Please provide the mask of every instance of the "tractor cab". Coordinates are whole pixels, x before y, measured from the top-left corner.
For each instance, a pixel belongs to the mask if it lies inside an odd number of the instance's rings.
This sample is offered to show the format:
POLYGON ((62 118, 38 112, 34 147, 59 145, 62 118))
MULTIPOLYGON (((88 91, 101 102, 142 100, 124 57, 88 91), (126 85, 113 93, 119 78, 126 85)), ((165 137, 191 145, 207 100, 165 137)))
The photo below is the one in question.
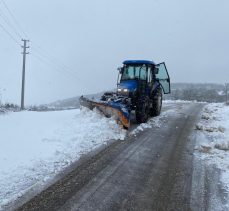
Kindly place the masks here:
POLYGON ((120 95, 128 96, 132 97, 138 95, 150 95, 152 92, 155 86, 160 84, 162 87, 165 94, 170 93, 170 81, 168 73, 165 64, 163 63, 156 65, 153 61, 143 60, 128 60, 123 62, 123 67, 119 68, 118 67, 119 72, 117 88, 117 94, 120 95))

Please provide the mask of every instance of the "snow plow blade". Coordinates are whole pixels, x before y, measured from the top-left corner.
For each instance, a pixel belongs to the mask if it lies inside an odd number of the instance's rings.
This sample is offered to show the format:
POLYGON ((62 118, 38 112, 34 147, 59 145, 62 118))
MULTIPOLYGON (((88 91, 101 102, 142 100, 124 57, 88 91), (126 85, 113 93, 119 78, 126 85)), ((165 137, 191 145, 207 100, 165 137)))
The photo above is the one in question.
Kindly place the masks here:
POLYGON ((128 129, 130 126, 130 114, 128 110, 125 105, 118 101, 117 102, 113 101, 93 101, 81 96, 79 100, 81 106, 83 106, 88 108, 92 111, 95 107, 107 117, 110 118, 110 117, 114 117, 118 124, 120 124, 124 127, 122 128, 128 129))

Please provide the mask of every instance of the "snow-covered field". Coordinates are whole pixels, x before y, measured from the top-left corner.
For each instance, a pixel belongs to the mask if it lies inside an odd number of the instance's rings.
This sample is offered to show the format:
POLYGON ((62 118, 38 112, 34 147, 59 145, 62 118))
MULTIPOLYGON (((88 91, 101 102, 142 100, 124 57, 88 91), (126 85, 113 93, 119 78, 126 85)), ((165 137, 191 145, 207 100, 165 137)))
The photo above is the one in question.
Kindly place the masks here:
MULTIPOLYGON (((204 107, 201 118, 200 122, 195 126, 198 131, 197 146, 197 151, 196 155, 200 157, 208 166, 214 165, 222 172, 221 177, 221 181, 228 193, 229 191, 229 107, 221 103, 216 104, 209 104, 204 107)), ((227 206, 229 211, 229 201, 227 206)), ((229 200, 229 199, 225 199, 225 200, 229 200)))
MULTIPOLYGON (((123 140, 127 133, 116 124, 115 120, 106 118, 97 111, 91 111, 84 108, 80 109, 62 111, 42 112, 27 111, 21 112, 8 112, 0 114, 0 206, 0 210, 4 209, 4 205, 20 197, 25 193, 32 188, 41 187, 51 182, 55 176, 61 172, 72 163, 77 160, 83 155, 105 144, 110 140, 123 140)), ((208 165, 216 165, 222 172, 221 179, 225 186, 229 190, 229 107, 222 104, 209 104, 204 107, 200 121, 196 126, 198 133, 197 145, 195 154, 208 165)), ((129 133, 130 136, 135 136, 140 132, 148 128, 156 127, 159 128, 165 123, 165 117, 176 115, 184 115, 179 112, 181 106, 185 103, 191 103, 188 101, 164 101, 164 110, 160 116, 152 118, 146 123, 141 124, 129 133)))
POLYGON ((126 132, 119 127, 113 119, 107 119, 97 112, 89 110, 85 109, 68 110, 64 111, 42 112, 34 112, 30 111, 18 112, 11 112, 0 115, 0 204, 0 211, 2 206, 15 199, 21 196, 32 187, 38 184, 43 184, 48 182, 54 178, 58 173, 75 161, 79 159, 81 155, 86 153, 106 143, 109 140, 125 139, 126 132))

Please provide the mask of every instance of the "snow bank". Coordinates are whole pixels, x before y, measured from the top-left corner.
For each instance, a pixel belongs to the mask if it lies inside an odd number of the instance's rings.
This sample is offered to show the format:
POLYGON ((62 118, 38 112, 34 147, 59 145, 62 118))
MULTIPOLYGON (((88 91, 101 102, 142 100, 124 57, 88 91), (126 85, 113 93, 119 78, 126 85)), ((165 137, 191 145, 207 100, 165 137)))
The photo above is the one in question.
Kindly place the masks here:
POLYGON ((165 101, 165 108, 166 106, 166 105, 173 106, 173 107, 169 109, 167 107, 166 111, 162 111, 160 115, 159 116, 150 118, 146 123, 143 123, 138 126, 133 130, 129 133, 129 136, 135 136, 140 132, 145 130, 146 129, 154 127, 159 128, 160 128, 162 124, 165 124, 165 122, 164 118, 168 116, 174 115, 175 114, 179 115, 179 111, 178 113, 179 108, 174 105, 179 105, 177 104, 182 103, 184 102, 169 101, 165 101))
MULTIPOLYGON (((204 107, 201 118, 201 121, 196 125, 196 129, 201 131, 208 141, 203 144, 205 144, 210 147, 214 150, 217 149, 226 151, 229 150, 229 107, 224 105, 225 104, 210 104, 204 107)), ((200 143, 202 143, 201 140, 200 143)), ((217 152, 217 150, 216 151, 213 152, 217 152)))
POLYGON ((82 155, 104 144, 109 140, 114 139, 116 140, 125 138, 126 132, 119 127, 114 120, 103 117, 100 113, 83 108, 83 109, 47 112, 36 112, 28 111, 12 113, 7 113, 0 116, 0 205, 0 209, 5 204, 19 197, 33 186, 39 183, 43 184, 50 180, 59 172, 78 159, 82 155))
MULTIPOLYGON (((197 153, 198 156, 205 161, 208 166, 213 164, 217 166, 222 172, 221 179, 229 193, 229 107, 221 103, 215 104, 217 103, 213 103, 205 106, 202 113, 201 120, 196 126, 196 130, 198 130, 197 149, 200 153, 197 153)), ((229 208, 229 200, 228 202, 228 210, 229 208)))

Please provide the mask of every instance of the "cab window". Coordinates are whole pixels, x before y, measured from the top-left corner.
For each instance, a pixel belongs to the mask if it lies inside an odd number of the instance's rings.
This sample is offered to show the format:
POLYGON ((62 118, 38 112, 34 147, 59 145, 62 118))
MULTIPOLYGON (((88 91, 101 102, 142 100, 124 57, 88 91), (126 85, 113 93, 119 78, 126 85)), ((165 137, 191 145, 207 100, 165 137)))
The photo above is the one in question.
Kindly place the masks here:
POLYGON ((121 80, 128 80, 137 79, 146 80, 147 76, 147 69, 146 65, 127 65, 129 66, 125 66, 121 77, 121 80))

